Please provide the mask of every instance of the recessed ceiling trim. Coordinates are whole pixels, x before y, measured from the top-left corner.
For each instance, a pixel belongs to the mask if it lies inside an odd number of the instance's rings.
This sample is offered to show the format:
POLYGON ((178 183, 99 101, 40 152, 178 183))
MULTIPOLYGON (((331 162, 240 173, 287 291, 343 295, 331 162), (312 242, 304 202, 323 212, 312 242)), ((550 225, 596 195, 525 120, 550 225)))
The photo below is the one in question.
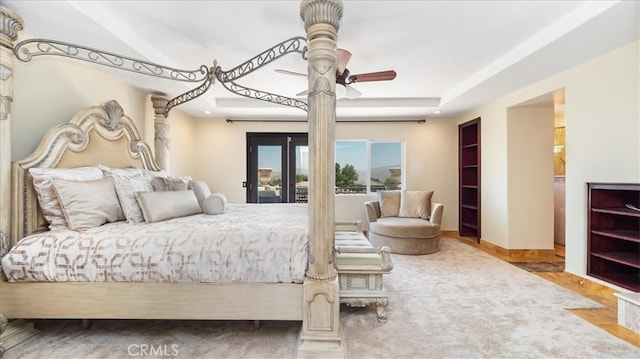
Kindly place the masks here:
POLYGON ((536 34, 470 77, 461 82, 445 93, 442 98, 441 105, 445 105, 468 92, 472 89, 487 81, 491 78, 564 36, 589 21, 595 18, 616 5, 622 1, 618 0, 616 1, 594 1, 583 4, 570 13, 560 18, 540 31, 536 34))

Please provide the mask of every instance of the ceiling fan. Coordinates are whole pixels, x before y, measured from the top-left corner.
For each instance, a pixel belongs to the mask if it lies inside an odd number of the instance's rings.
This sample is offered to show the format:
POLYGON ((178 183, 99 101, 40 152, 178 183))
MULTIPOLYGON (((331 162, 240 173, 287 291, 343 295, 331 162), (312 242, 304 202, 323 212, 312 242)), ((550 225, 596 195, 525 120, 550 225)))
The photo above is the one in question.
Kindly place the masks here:
MULTIPOLYGON (((397 73, 393 70, 355 74, 350 74, 350 71, 346 67, 352 55, 349 51, 342 49, 336 49, 337 60, 336 79, 337 85, 341 85, 345 88, 342 95, 350 99, 355 99, 361 96, 361 93, 350 85, 357 82, 386 81, 395 79, 397 73)), ((280 69, 276 69, 275 72, 291 75, 308 77, 307 74, 280 69)), ((296 96, 302 96, 307 94, 309 90, 305 90, 296 94, 296 96)), ((340 86, 336 86, 336 93, 341 91, 340 86)))

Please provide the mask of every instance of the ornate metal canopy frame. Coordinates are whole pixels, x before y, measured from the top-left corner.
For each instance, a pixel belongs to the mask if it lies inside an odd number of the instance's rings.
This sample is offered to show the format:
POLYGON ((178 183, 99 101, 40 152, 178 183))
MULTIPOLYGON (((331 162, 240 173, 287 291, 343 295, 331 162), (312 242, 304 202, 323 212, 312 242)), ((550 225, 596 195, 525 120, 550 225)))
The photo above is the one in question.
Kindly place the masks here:
POLYGON ((293 53, 299 53, 306 61, 307 41, 305 37, 294 37, 277 44, 226 72, 214 60, 212 68, 202 64, 197 70, 182 70, 97 49, 80 45, 55 40, 41 39, 31 39, 20 42, 14 48, 14 53, 17 59, 23 62, 28 62, 38 56, 62 56, 122 70, 169 80, 188 82, 202 83, 195 88, 177 96, 167 102, 164 112, 165 117, 172 108, 194 99, 205 93, 217 80, 226 90, 241 96, 300 109, 308 112, 308 104, 301 100, 288 97, 239 85, 235 81, 286 55, 293 53))

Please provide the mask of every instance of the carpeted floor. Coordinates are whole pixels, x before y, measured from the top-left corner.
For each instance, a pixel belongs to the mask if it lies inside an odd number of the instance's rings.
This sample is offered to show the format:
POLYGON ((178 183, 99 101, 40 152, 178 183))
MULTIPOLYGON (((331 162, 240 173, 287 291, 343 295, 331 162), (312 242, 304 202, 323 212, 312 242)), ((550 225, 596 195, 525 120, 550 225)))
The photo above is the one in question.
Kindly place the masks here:
MULTIPOLYGON (((599 304, 455 240, 444 239, 441 251, 433 255, 415 256, 393 255, 394 271, 384 279, 392 297, 387 311, 389 318, 387 323, 378 323, 374 308, 342 308, 341 321, 349 358, 618 358, 640 358, 640 350, 571 314, 564 308, 599 308, 599 304)), ((82 330, 80 321, 56 321, 40 321, 41 333, 6 352, 4 358, 104 358, 149 357, 151 347, 155 357, 196 358, 294 358, 300 324, 296 322, 266 322, 257 330, 252 322, 192 321, 96 321, 89 330, 82 330)))

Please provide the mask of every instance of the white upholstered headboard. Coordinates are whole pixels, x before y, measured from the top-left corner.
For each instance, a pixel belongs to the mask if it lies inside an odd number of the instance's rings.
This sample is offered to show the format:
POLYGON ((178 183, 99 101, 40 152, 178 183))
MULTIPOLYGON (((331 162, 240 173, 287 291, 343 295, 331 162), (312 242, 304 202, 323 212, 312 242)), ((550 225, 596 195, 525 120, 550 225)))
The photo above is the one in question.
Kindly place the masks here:
POLYGON ((75 167, 103 165, 115 168, 137 167, 152 170, 159 170, 150 148, 142 139, 132 120, 126 116, 117 101, 111 100, 99 106, 94 106, 78 112, 68 123, 60 124, 48 131, 35 151, 25 159, 12 162, 12 175, 11 246, 26 235, 48 230, 48 225, 41 213, 33 186, 31 176, 28 171, 31 167, 52 168, 71 168, 75 167))

